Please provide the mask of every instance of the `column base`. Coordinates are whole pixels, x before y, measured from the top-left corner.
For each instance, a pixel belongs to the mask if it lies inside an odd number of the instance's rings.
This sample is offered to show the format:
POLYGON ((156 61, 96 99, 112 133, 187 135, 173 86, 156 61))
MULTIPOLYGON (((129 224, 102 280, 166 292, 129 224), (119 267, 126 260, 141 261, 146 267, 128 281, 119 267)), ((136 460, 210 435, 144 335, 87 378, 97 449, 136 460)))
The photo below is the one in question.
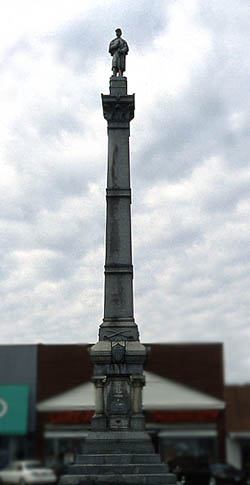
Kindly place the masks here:
POLYGON ((143 414, 135 414, 130 417, 130 426, 132 430, 137 431, 141 431, 145 430, 145 418, 143 414))
POLYGON ((99 340, 101 341, 105 340, 110 341, 139 341, 139 333, 137 325, 132 321, 123 321, 125 322, 119 321, 104 321, 99 328, 99 340))
POLYGON ((106 416, 105 416, 102 414, 96 414, 92 417, 91 424, 91 430, 94 431, 105 431, 107 428, 107 421, 106 416))

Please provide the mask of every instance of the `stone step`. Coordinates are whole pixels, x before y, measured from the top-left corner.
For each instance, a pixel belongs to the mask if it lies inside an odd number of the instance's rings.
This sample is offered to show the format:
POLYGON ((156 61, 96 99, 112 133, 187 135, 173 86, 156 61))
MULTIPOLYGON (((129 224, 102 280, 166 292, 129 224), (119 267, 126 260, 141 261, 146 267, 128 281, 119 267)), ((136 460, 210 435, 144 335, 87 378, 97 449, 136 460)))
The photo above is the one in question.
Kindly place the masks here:
POLYGON ((154 464, 161 463, 161 459, 159 454, 149 454, 144 454, 86 454, 77 455, 76 459, 75 464, 141 464, 145 463, 150 464, 154 464))
POLYGON ((117 454, 117 450, 122 454, 126 454, 130 453, 135 454, 152 454, 154 451, 153 446, 151 441, 134 440, 124 439, 120 440, 118 436, 117 438, 112 440, 106 439, 100 440, 90 439, 86 439, 83 450, 84 454, 117 454))
POLYGON ((152 441, 148 434, 144 431, 112 431, 106 432, 90 431, 84 443, 83 448, 84 454, 117 454, 118 450, 122 454, 143 454, 145 453, 150 454, 154 452, 152 441))
POLYGON ((106 475, 105 477, 98 475, 66 475, 60 478, 59 485, 107 485, 111 484, 128 485, 126 484, 135 485, 176 485, 176 476, 173 474, 147 474, 149 475, 140 474, 136 475, 132 474, 126 474, 117 476, 117 474, 113 475, 106 475))
POLYGON ((169 470, 167 466, 163 464, 106 464, 102 465, 98 464, 72 465, 69 469, 69 473, 72 475, 105 475, 123 475, 128 474, 132 475, 143 474, 145 475, 150 474, 167 474, 169 470))

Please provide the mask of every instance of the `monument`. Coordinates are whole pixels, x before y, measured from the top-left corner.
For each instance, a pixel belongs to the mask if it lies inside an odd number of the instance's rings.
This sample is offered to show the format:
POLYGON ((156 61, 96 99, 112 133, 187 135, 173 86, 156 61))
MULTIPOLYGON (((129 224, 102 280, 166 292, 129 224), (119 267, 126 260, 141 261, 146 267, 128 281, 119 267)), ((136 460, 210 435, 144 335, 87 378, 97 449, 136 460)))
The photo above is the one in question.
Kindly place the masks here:
POLYGON ((134 95, 127 95, 127 78, 123 76, 128 45, 122 37, 121 29, 117 29, 115 39, 110 42, 109 51, 112 56, 112 75, 110 79, 110 94, 102 96, 103 116, 107 120, 108 136, 108 150, 106 229, 105 283, 104 296, 104 317, 99 330, 99 341, 89 349, 90 357, 93 367, 93 379, 95 387, 95 413, 92 419, 91 429, 84 443, 83 453, 77 456, 74 464, 69 467, 68 474, 61 478, 60 485, 81 484, 149 484, 176 484, 175 475, 169 474, 167 465, 161 463, 160 456, 155 453, 150 436, 146 433, 142 404, 142 389, 145 383, 143 368, 147 358, 147 348, 140 343, 138 328, 135 322, 133 304, 133 278, 131 228, 131 202, 129 146, 130 122, 134 116, 134 95))

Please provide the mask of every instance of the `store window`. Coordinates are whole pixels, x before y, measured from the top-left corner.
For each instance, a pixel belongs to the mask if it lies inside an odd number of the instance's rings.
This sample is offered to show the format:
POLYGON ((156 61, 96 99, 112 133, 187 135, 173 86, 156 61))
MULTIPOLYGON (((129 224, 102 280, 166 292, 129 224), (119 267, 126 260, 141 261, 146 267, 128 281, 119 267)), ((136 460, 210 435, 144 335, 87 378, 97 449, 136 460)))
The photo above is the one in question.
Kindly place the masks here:
POLYGON ((160 439, 160 451, 162 458, 164 462, 169 463, 173 461, 183 461, 183 460, 192 462, 193 461, 203 461, 210 462, 215 460, 216 456, 216 438, 209 438, 175 437, 177 438, 172 437, 168 438, 164 438, 160 439))
POLYGON ((11 461, 16 460, 21 460, 34 458, 35 444, 35 437, 33 433, 29 433, 24 436, 12 436, 0 435, 0 469, 5 468, 11 461))
POLYGON ((242 464, 243 468, 247 470, 248 475, 250 475, 250 440, 244 439, 246 440, 240 440, 242 455, 242 464))
POLYGON ((61 438, 55 437, 57 438, 49 438, 45 439, 45 462, 46 466, 55 468, 58 464, 67 465, 72 464, 76 455, 83 452, 83 438, 61 438))

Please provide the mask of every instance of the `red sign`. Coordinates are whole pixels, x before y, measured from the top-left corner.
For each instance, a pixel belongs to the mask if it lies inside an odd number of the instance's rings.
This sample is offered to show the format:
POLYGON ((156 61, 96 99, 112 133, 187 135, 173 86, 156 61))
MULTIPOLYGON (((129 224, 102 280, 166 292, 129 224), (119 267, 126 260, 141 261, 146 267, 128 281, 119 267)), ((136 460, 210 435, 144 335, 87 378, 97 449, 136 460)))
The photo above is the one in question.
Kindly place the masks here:
POLYGON ((51 424, 75 424, 90 423, 92 417, 94 413, 94 411, 67 411, 63 412, 51 412, 49 415, 49 420, 51 424))
POLYGON ((150 422, 160 422, 158 423, 167 422, 208 422, 215 421, 218 415, 219 410, 202 410, 198 411, 158 411, 147 413, 147 421, 150 422))

